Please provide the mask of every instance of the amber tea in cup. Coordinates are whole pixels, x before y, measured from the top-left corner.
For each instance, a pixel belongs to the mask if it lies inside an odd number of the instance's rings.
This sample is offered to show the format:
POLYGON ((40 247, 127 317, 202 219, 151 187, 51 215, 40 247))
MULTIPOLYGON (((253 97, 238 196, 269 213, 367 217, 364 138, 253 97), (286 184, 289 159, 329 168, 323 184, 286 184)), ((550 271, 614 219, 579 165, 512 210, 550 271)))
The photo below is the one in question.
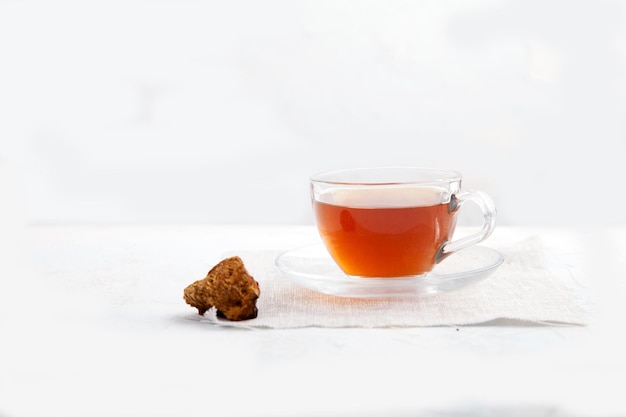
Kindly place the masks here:
POLYGON ((334 261, 347 274, 352 276, 385 278, 396 277, 407 277, 425 274, 450 254, 486 239, 495 228, 496 212, 493 203, 487 195, 477 191, 461 192, 461 175, 454 171, 424 168, 401 167, 397 168, 372 168, 332 171, 314 175, 311 179, 311 191, 316 224, 321 238, 334 261), (467 201, 474 201, 483 211, 483 225, 480 231, 456 241, 451 241, 456 224, 459 208, 467 201))

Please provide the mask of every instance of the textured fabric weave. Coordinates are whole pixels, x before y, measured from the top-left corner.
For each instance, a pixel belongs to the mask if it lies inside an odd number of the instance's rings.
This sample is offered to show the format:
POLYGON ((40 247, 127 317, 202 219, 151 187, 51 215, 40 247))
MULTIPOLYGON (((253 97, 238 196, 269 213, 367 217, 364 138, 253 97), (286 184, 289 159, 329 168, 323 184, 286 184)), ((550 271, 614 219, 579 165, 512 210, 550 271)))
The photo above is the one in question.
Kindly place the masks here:
POLYGON ((587 313, 584 301, 580 296, 582 290, 571 279, 553 274, 547 266, 541 244, 537 239, 528 239, 502 251, 506 261, 493 274, 483 281, 453 292, 425 298, 378 299, 359 299, 338 297, 319 293, 295 285, 274 266, 274 261, 279 252, 239 252, 248 269, 260 284, 261 296, 257 304, 259 311, 257 319, 238 322, 230 322, 217 319, 213 311, 207 312, 204 320, 223 325, 254 328, 349 327, 399 327, 448 326, 476 324, 505 319, 530 323, 553 324, 585 324, 587 313))

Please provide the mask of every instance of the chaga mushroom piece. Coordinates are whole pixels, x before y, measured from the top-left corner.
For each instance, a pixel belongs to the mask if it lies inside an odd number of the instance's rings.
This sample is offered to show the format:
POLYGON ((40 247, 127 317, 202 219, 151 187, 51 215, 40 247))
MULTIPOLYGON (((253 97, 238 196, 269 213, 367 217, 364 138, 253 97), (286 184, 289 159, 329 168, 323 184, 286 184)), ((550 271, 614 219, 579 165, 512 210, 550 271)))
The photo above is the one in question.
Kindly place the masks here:
POLYGON ((204 279, 196 281, 184 289, 184 298, 186 303, 198 309, 199 314, 203 315, 209 308, 215 307, 218 315, 233 321, 238 321, 256 318, 258 313, 256 302, 260 295, 259 284, 248 273, 240 257, 236 256, 223 260, 212 268, 204 279))

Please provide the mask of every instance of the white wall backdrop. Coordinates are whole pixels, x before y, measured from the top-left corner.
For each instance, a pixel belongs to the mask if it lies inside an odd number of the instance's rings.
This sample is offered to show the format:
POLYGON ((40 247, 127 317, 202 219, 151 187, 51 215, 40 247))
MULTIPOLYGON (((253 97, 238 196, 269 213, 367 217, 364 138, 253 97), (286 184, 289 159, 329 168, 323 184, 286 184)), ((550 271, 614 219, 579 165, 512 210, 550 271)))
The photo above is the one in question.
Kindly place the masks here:
POLYGON ((27 223, 201 222, 206 223, 311 223, 308 175, 324 169, 376 165, 420 165, 453 168, 464 172, 464 188, 479 188, 491 194, 498 205, 501 224, 540 225, 623 223, 626 143, 625 124, 626 4, 619 1, 487 1, 165 1, 84 1, 80 2, 0 0, 0 215, 27 223))

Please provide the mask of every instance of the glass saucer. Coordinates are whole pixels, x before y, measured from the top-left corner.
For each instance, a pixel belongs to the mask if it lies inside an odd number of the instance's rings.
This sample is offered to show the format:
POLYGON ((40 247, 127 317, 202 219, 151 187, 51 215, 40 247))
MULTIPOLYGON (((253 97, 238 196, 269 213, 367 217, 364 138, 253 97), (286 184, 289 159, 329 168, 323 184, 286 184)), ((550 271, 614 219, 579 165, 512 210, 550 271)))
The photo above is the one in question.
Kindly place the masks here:
POLYGON ((360 298, 390 298, 431 296, 456 290, 485 279, 503 263, 504 257, 496 250, 481 246, 472 246, 449 256, 427 274, 417 276, 397 278, 368 278, 348 276, 336 265, 322 244, 318 244, 288 251, 277 257, 275 263, 279 270, 297 285, 323 293, 336 296, 360 298))

